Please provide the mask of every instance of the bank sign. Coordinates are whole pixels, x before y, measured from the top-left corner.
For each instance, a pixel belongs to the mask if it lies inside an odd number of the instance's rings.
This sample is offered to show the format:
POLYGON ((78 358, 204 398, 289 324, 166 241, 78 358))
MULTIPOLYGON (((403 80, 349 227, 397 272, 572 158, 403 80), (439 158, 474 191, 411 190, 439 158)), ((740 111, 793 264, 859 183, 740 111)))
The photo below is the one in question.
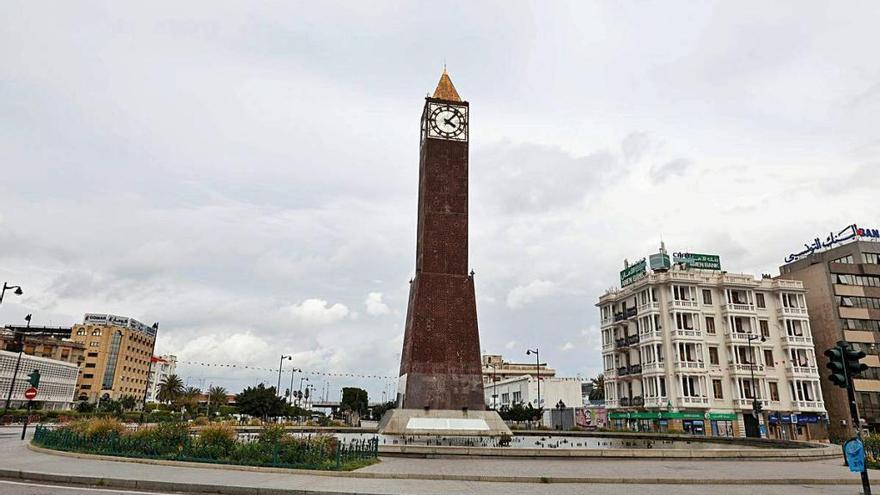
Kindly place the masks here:
POLYGON ((721 270, 720 257, 716 255, 689 253, 679 253, 673 253, 673 262, 691 268, 713 270, 721 270))
POLYGON ((823 242, 818 236, 810 242, 804 244, 805 249, 799 252, 789 254, 785 259, 786 264, 800 259, 816 252, 831 248, 838 244, 845 243, 853 239, 857 240, 862 239, 875 241, 880 240, 880 229, 859 227, 855 223, 847 226, 837 233, 830 232, 823 242))
POLYGON ((620 282, 621 288, 629 285, 643 278, 646 274, 646 260, 643 258, 642 260, 626 268, 620 272, 620 282))

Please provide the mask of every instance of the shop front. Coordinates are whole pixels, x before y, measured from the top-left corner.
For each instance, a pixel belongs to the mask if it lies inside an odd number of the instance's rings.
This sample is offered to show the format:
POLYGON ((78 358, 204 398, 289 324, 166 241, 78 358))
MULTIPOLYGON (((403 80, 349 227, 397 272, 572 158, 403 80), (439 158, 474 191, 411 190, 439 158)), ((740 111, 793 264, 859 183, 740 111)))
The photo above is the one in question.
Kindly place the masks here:
POLYGON ((736 419, 735 413, 718 413, 698 411, 682 411, 676 412, 654 411, 632 411, 630 412, 611 412, 609 416, 610 422, 615 428, 633 431, 654 432, 682 432, 688 434, 703 436, 709 435, 716 436, 734 436, 733 425, 736 419))
POLYGON ((824 415, 812 413, 790 414, 778 412, 773 412, 768 415, 769 431, 771 438, 786 440, 810 440, 827 438, 827 421, 824 415))

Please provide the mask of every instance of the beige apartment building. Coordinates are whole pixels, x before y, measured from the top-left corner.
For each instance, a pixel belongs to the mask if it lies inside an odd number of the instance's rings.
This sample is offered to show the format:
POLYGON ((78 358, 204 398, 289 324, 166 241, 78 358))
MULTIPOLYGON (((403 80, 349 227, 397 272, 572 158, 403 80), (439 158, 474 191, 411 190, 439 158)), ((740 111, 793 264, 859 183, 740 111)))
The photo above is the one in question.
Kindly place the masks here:
POLYGON ((484 384, 489 384, 495 381, 500 381, 512 378, 517 378, 525 376, 537 377, 539 374, 542 379, 555 377, 556 370, 547 366, 546 363, 541 363, 509 362, 504 360, 502 355, 483 354, 482 357, 482 375, 484 384))
POLYGON ((16 339, 20 339, 23 343, 23 354, 42 357, 72 363, 78 365, 85 360, 85 346, 81 343, 68 340, 71 329, 64 327, 30 327, 7 325, 4 329, 0 330, 0 350, 10 350, 16 347, 16 339))
POLYGON ((80 374, 77 384, 76 400, 86 400, 94 402, 105 396, 115 400, 130 394, 142 402, 146 396, 150 367, 158 325, 147 326, 132 318, 106 314, 85 314, 83 323, 72 326, 71 339, 84 345, 86 352, 85 360, 80 368, 80 374))
POLYGON ((806 297, 815 349, 822 375, 822 387, 830 419, 829 433, 835 438, 848 438, 852 433, 846 391, 830 383, 826 366, 828 360, 823 353, 842 339, 868 354, 862 362, 870 368, 854 381, 856 403, 864 425, 874 431, 880 431, 880 244, 877 229, 864 229, 853 225, 838 234, 827 236, 824 243, 818 240, 804 252, 793 254, 788 257, 788 263, 780 267, 781 277, 800 280, 808 291, 806 297))
POLYGON ((719 256, 676 252, 672 262, 662 246, 660 252, 635 264, 626 264, 621 274, 621 288, 609 291, 599 299, 605 384, 605 400, 610 426, 645 431, 682 431, 698 435, 763 437, 793 439, 825 438, 826 414, 810 327, 805 291, 802 282, 722 272, 719 256), (752 405, 756 400, 763 410, 755 416, 752 405))

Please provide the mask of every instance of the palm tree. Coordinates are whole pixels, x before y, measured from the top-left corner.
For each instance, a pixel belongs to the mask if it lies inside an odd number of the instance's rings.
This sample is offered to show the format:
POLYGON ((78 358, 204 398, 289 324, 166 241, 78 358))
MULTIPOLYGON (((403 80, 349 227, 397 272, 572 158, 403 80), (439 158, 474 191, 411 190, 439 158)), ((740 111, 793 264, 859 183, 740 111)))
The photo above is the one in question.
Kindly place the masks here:
POLYGON ((211 386, 208 390, 208 400, 209 406, 208 415, 211 416, 212 411, 217 411, 220 406, 227 404, 228 400, 227 398, 228 394, 227 390, 221 386, 211 386))
POLYGON ((592 378, 591 381, 593 387, 588 399, 592 400, 603 400, 605 395, 604 392, 604 374, 599 374, 596 378, 592 378))
POLYGON ((161 381, 159 385, 159 390, 157 394, 157 399, 161 402, 170 404, 177 401, 184 392, 184 383, 178 375, 174 374, 170 374, 161 381))

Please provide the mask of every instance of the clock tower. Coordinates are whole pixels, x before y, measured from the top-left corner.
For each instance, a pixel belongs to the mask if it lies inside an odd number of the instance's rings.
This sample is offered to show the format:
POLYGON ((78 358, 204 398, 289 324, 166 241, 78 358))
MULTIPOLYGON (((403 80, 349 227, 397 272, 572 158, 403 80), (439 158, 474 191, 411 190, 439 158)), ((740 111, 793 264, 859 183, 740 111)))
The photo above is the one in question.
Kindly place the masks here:
POLYGON ((460 98, 445 68, 433 96, 426 98, 421 120, 421 132, 415 277, 411 281, 398 388, 398 405, 404 409, 485 411, 473 273, 468 273, 468 172, 469 104, 460 98))

